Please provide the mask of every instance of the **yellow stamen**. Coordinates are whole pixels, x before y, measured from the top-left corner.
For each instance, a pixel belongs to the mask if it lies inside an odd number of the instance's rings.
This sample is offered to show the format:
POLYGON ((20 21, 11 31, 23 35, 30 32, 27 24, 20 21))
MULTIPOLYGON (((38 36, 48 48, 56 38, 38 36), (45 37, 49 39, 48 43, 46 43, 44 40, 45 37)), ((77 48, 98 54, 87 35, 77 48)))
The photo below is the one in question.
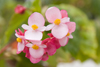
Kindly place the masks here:
POLYGON ((69 31, 66 36, 69 36, 70 35, 69 31))
POLYGON ((57 19, 53 22, 57 25, 59 25, 61 21, 60 19, 57 19))
POLYGON ((34 30, 38 29, 38 26, 34 24, 33 26, 32 24, 32 29, 34 30))
POLYGON ((18 41, 16 42, 22 42, 22 39, 18 37, 16 40, 18 41))
POLYGON ((36 44, 31 47, 36 50, 39 49, 39 45, 38 47, 36 44))

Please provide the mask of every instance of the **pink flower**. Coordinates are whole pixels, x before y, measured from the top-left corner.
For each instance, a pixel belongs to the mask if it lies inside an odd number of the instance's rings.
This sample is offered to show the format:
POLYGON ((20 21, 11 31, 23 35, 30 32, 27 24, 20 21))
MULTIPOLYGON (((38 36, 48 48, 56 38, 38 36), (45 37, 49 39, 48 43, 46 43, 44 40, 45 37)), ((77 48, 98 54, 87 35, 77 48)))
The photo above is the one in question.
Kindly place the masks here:
POLYGON ((34 58, 39 58, 43 56, 44 52, 44 48, 46 48, 46 45, 41 44, 41 41, 34 41, 31 43, 26 44, 27 47, 29 47, 29 51, 30 55, 34 58))
POLYGON ((47 31, 51 29, 52 29, 51 32, 55 38, 56 37, 58 39, 60 39, 64 37, 65 37, 68 32, 68 28, 66 24, 64 24, 68 22, 71 20, 67 17, 63 17, 62 19, 63 14, 62 16, 63 12, 61 13, 59 9, 55 7, 49 7, 51 8, 47 9, 46 14, 45 14, 47 19, 49 23, 53 23, 49 25, 48 25, 46 29, 47 31))
POLYGON ((55 54, 57 49, 61 47, 58 40, 54 37, 50 38, 48 38, 42 41, 42 44, 44 44, 48 47, 46 49, 45 47, 45 51, 47 52, 47 54, 51 56, 55 54))
POLYGON ((15 9, 15 13, 22 14, 25 12, 26 8, 21 5, 17 5, 15 9))
POLYGON ((21 33, 23 32, 19 29, 18 28, 19 32, 18 33, 16 29, 15 31, 15 33, 16 31, 15 36, 19 38, 16 39, 18 43, 17 49, 18 48, 17 52, 18 54, 22 51, 24 50, 25 44, 24 33, 21 33))
POLYGON ((40 13, 37 13, 37 12, 34 13, 29 17, 29 19, 28 19, 28 25, 24 24, 22 26, 23 29, 28 30, 25 32, 25 38, 29 40, 41 40, 43 35, 42 33, 45 30, 45 26, 44 26, 45 21, 43 17, 40 13), (28 26, 29 25, 29 26, 28 26))
MULTIPOLYGON (((58 47, 60 48, 61 46, 65 46, 68 42, 69 38, 66 36, 61 39, 55 39, 59 42, 55 43, 57 44, 59 43, 58 47)), ((48 35, 53 38, 54 38, 54 37, 50 32, 48 35)), ((55 42, 55 40, 53 41, 55 42)))
MULTIPOLYGON (((67 22, 66 24, 68 28, 68 32, 65 37, 64 37, 61 39, 59 39, 59 42, 61 46, 65 46, 68 42, 69 38, 73 39, 72 38, 74 37, 70 34, 75 31, 76 27, 76 23, 74 22, 67 22)), ((63 18, 68 16, 66 11, 65 10, 61 10, 62 18, 63 18)))

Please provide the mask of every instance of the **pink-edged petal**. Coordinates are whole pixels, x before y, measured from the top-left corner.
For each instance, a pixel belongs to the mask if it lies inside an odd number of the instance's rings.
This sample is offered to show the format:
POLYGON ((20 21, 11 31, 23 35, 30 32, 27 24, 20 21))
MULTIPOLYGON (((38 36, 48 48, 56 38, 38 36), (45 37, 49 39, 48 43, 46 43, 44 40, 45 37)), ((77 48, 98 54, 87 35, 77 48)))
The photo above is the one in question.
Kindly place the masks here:
POLYGON ((71 33, 75 31, 76 27, 76 23, 74 22, 70 22, 66 23, 68 27, 69 31, 69 33, 71 33))
POLYGON ((51 32, 52 32, 53 36, 59 39, 63 38, 64 37, 65 37, 68 32, 68 28, 67 25, 63 24, 58 25, 54 26, 51 32))
POLYGON ((18 43, 18 51, 23 51, 25 46, 24 45, 23 43, 18 43))
POLYGON ((45 21, 44 17, 39 13, 35 12, 29 17, 28 22, 29 26, 31 26, 35 24, 39 27, 42 27, 44 25, 45 21))
POLYGON ((65 10, 61 10, 61 12, 62 18, 67 17, 68 17, 67 11, 65 10))
POLYGON ((50 24, 46 27, 46 31, 47 31, 51 30, 54 26, 54 24, 50 24))
POLYGON ((61 23, 65 23, 70 22, 70 18, 66 17, 65 17, 61 19, 61 23))
POLYGON ((37 63, 41 61, 42 57, 38 58, 33 58, 35 57, 30 56, 30 61, 33 63, 37 63))
POLYGON ((16 37, 20 37, 19 36, 16 32, 15 35, 16 37))
POLYGON ((25 57, 29 59, 30 58, 30 54, 28 53, 26 53, 25 57))
POLYGON ((48 54, 45 53, 42 58, 42 61, 47 61, 49 57, 48 54))
POLYGON ((34 44, 29 43, 25 45, 28 47, 32 47, 33 45, 34 44))
POLYGON ((25 34, 25 38, 31 40, 41 40, 43 35, 42 32, 36 31, 26 31, 25 34))
POLYGON ((44 53, 44 49, 42 48, 40 48, 36 50, 32 48, 29 48, 30 55, 35 58, 39 58, 42 57, 44 53))
POLYGON ((55 37, 51 34, 53 33, 51 33, 46 34, 50 37, 55 37))
POLYGON ((42 43, 42 44, 46 44, 50 39, 51 38, 47 38, 43 40, 42 43))
POLYGON ((20 50, 19 52, 17 48, 17 54, 20 54, 21 52, 20 50))
POLYGON ((18 30, 21 36, 22 34, 23 36, 23 33, 18 27, 18 30))
POLYGON ((53 55, 56 53, 56 46, 52 44, 54 43, 49 42, 48 41, 46 50, 48 54, 48 55, 52 56, 53 55))
POLYGON ((41 45, 42 41, 32 41, 32 43, 38 45, 38 46, 41 45))
POLYGON ((45 31, 46 27, 44 25, 42 28, 41 26, 38 30, 42 32, 45 31))
POLYGON ((61 15, 60 10, 56 7, 51 7, 49 8, 48 8, 45 15, 48 21, 48 22, 52 23, 57 19, 61 19, 61 15))
POLYGON ((15 36, 21 38, 21 39, 25 39, 24 36, 19 35, 16 33, 15 32, 15 36))
POLYGON ((71 34, 67 37, 70 38, 72 39, 73 37, 71 34))
POLYGON ((68 42, 69 38, 67 37, 63 37, 65 38, 59 39, 59 42, 61 46, 65 46, 68 42))
POLYGON ((26 45, 23 51, 25 53, 26 53, 25 57, 27 57, 29 59, 30 58, 29 47, 26 47, 26 45))
MULTIPOLYGON (((20 33, 16 30, 15 29, 16 34, 18 34, 20 33)), ((16 35, 15 34, 15 36, 16 36, 16 35)))
POLYGON ((19 36, 19 38, 24 39, 26 38, 23 36, 19 36))
POLYGON ((30 28, 28 25, 24 24, 22 26, 23 29, 27 30, 31 29, 30 28))

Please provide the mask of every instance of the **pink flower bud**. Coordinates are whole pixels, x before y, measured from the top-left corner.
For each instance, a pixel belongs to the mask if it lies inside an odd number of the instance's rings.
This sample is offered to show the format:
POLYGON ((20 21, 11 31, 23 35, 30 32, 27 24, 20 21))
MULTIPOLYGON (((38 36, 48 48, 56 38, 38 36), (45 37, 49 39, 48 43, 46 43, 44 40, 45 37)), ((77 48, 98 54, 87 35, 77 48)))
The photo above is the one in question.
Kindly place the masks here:
POLYGON ((17 5, 15 9, 15 13, 22 14, 25 12, 26 8, 25 7, 21 5, 17 5))

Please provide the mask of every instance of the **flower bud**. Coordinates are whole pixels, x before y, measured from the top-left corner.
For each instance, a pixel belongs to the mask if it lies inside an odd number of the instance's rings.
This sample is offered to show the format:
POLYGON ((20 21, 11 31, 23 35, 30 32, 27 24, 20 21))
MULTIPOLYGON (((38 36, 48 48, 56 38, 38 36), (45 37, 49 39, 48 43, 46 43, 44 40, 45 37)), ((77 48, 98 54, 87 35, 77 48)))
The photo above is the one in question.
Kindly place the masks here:
POLYGON ((15 9, 15 13, 19 14, 23 14, 25 12, 26 8, 25 7, 21 5, 17 5, 15 9))

